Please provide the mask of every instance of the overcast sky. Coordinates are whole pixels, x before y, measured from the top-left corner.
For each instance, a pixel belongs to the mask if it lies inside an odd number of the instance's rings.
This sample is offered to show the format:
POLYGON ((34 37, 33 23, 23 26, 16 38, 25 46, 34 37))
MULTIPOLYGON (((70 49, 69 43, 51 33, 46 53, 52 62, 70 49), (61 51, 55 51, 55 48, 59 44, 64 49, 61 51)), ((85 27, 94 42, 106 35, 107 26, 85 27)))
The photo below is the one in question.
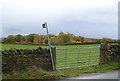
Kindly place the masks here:
POLYGON ((2 20, 0 18, 0 21, 2 21, 2 35, 4 37, 11 34, 14 35, 19 34, 26 35, 31 33, 35 33, 45 35, 46 33, 45 29, 42 28, 41 24, 45 22, 49 23, 48 24, 50 34, 53 34, 58 35, 60 31, 61 32, 68 32, 74 34, 78 36, 82 36, 90 38, 101 38, 105 37, 108 38, 117 39, 118 37, 118 1, 120 0, 2 0, 2 20))

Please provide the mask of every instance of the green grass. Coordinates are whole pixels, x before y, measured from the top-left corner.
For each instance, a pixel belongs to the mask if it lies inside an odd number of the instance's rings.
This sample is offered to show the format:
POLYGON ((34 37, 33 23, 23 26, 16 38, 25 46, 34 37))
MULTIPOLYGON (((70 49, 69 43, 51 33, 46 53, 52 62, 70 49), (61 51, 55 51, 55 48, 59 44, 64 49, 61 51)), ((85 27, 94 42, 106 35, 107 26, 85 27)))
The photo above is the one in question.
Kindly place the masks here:
MULTIPOLYGON (((2 50, 13 48, 22 49, 26 49, 27 48, 31 49, 39 47, 41 45, 24 45, 12 44, 1 44, 2 46, 2 50)), ((43 46, 41 47, 46 47, 47 49, 47 46, 43 46)))
MULTIPOLYGON (((31 49, 36 48, 40 46, 44 48, 48 48, 48 46, 40 45, 25 45, 11 44, 0 44, 1 47, 0 48, 1 49, 3 50, 13 48, 24 49, 28 48, 31 49)), ((60 48, 75 48, 88 47, 98 47, 100 45, 98 44, 93 44, 89 45, 58 45, 53 47, 60 48)))
MULTIPOLYGON (((28 48, 31 49, 36 48, 40 46, 44 48, 48 48, 48 46, 40 45, 25 45, 11 44, 0 44, 0 49, 5 50, 6 49, 15 48, 24 49, 28 48)), ((58 45, 53 47, 60 48, 77 48, 90 47, 99 47, 101 45, 99 44, 92 44, 88 45, 58 45)), ((111 44, 115 44, 117 43, 113 43, 111 44)))
POLYGON ((57 50, 57 54, 58 53, 56 56, 57 60, 56 58, 57 63, 57 67, 59 70, 59 68, 74 67, 84 66, 90 64, 88 65, 98 64, 99 60, 98 61, 99 57, 99 48, 94 48, 90 49, 73 49, 63 50, 65 49, 61 50, 57 50), (65 53, 66 54, 59 54, 61 53, 65 53), (66 52, 66 50, 67 51, 67 55, 66 52), (80 52, 82 53, 77 53, 80 52), (94 55, 96 56, 91 56, 94 55), (95 60, 97 61, 94 61, 95 60))
MULTIPOLYGON (((63 50, 65 49, 61 50, 56 50, 57 55, 56 56, 56 62, 57 60, 56 64, 56 67, 57 69, 69 67, 76 67, 89 65, 98 64, 99 62, 99 58, 98 60, 99 56, 99 48, 95 48, 93 49, 79 49, 81 50, 77 49, 75 49, 63 50), (89 52, 87 53, 73 53, 75 52, 89 52), (90 59, 89 57, 85 57, 83 56, 88 56, 91 55, 97 55, 95 56, 90 56, 90 59), (57 54, 60 53, 66 53, 67 50, 68 53, 66 54, 57 54), (91 52, 89 51, 97 51, 95 52, 89 53, 91 52), (70 58, 73 57, 75 58, 70 58), (68 54, 69 53, 71 54, 68 54), (79 56, 81 57, 78 57, 79 56), (95 60, 97 61, 94 61, 95 60)), ((25 45, 9 44, 1 44, 2 46, 2 50, 13 48, 18 48, 23 49, 30 48, 28 49, 36 48, 40 46, 44 48, 48 48, 48 46, 40 45, 25 45)), ((58 45, 53 47, 60 48, 79 48, 94 47, 100 47, 100 44, 92 44, 88 45, 58 45)))
MULTIPOLYGON (((76 67, 78 66, 89 65, 85 63, 96 64, 98 63, 98 61, 95 62, 97 63, 94 63, 94 61, 89 62, 89 58, 87 57, 77 57, 80 56, 88 56, 89 54, 92 55, 98 55, 99 53, 100 52, 90 53, 90 50, 90 49, 72 49, 66 50, 62 49, 64 50, 57 50, 56 53, 57 53, 56 56, 57 59, 56 60, 57 62, 56 63, 57 69, 61 68, 65 68, 65 63, 66 63, 67 66, 66 67, 76 67), (69 53, 71 54, 57 54, 60 53, 66 53, 66 51, 69 53), (73 53, 75 52, 89 52, 87 53, 73 53), (69 61, 65 62, 65 58, 67 60, 69 61), (76 58, 71 58, 71 57, 75 57, 76 58), (66 56, 67 58, 64 57, 66 56), (85 62, 80 62, 83 61, 85 62), (64 58, 61 58, 62 57, 64 58)), ((13 48, 18 48, 23 49, 30 48, 28 49, 36 48, 40 46, 44 48, 48 48, 48 46, 36 45, 24 45, 10 44, 2 44, 2 50, 13 48)), ((99 44, 92 44, 90 45, 62 45, 61 46, 59 45, 53 47, 60 48, 81 48, 92 47, 99 47, 99 44)), ((95 58, 94 60, 99 60, 98 59, 98 56, 94 56, 90 57, 90 59, 95 58)), ((97 51, 100 49, 98 48, 97 49, 95 48, 93 50, 92 48, 91 51, 97 51)))
POLYGON ((106 72, 114 70, 120 69, 120 65, 119 67, 120 63, 119 65, 118 62, 113 62, 113 63, 102 65, 93 66, 85 67, 73 68, 69 69, 59 70, 52 72, 48 72, 41 70, 37 70, 33 68, 31 68, 33 69, 29 71, 31 72, 19 72, 11 74, 3 74, 2 77, 4 79, 63 79, 65 78, 78 76, 82 74, 89 73, 105 72, 106 72))
MULTIPOLYGON (((89 58, 87 57, 77 57, 80 56, 88 56, 89 54, 92 55, 99 55, 99 50, 99 48, 95 48, 93 49, 75 49, 63 50, 65 49, 61 50, 57 50, 56 53, 57 53, 56 56, 57 59, 56 60, 57 62, 56 63, 57 69, 61 68, 65 68, 65 64, 67 65, 66 67, 76 67, 85 65, 89 65, 87 64, 90 63, 90 65, 93 64, 98 64, 98 61, 96 61, 96 63, 93 61, 91 61, 89 62, 89 58), (90 53, 90 50, 93 51, 98 51, 98 52, 92 53, 90 53), (71 54, 57 54, 60 53, 66 53, 66 51, 69 53, 71 54), (89 52, 87 53, 73 53, 75 52, 89 52), (71 57, 75 57, 76 58, 71 58, 71 57), (69 60, 67 61, 65 62, 65 60, 69 60), (80 62, 83 61, 85 62, 80 62), (66 57, 68 58, 65 58, 66 57)), ((39 47, 40 46, 44 48, 48 48, 48 46, 38 45, 24 45, 10 44, 2 44, 2 50, 13 48, 25 49, 28 48, 30 49, 39 47)), ((79 48, 94 47, 99 47, 99 44, 92 44, 90 45, 62 45, 61 46, 59 45, 53 47, 60 48, 79 48)), ((98 57, 100 56, 91 56, 90 59, 97 60, 98 60, 98 57), (93 59, 94 58, 96 59, 93 59)))

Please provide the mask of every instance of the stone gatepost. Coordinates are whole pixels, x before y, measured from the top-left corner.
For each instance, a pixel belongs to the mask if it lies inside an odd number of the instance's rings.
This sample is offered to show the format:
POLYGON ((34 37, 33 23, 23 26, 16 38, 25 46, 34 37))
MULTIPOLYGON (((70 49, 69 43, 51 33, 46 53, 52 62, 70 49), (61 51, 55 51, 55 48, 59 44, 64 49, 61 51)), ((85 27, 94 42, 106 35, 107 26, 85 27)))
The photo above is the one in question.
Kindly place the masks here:
POLYGON ((99 62, 100 65, 105 64, 106 64, 108 60, 108 56, 107 52, 108 48, 108 44, 106 43, 101 43, 100 47, 100 51, 99 62))

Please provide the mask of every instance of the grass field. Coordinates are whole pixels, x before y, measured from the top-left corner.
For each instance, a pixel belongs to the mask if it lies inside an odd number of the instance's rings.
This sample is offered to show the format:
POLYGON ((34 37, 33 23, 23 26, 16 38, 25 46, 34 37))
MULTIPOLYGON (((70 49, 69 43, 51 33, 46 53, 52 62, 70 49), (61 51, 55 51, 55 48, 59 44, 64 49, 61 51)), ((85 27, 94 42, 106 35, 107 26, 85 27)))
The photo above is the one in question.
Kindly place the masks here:
MULTIPOLYGON (((56 50, 56 61, 57 61, 56 63, 57 69, 62 68, 71 67, 75 67, 82 66, 90 64, 90 65, 93 64, 98 64, 99 52, 99 48, 88 49, 85 48, 89 47, 98 47, 101 45, 97 44, 93 44, 89 45, 60 45, 62 46, 58 45, 53 47, 60 48, 71 48, 69 49, 60 49, 56 50), (73 48, 84 48, 86 49, 71 49, 73 48), (90 56, 92 55, 97 55, 95 56, 90 56), (96 60, 95 62, 93 61, 96 60), (67 55, 66 53, 67 51, 67 55), (86 57, 87 56, 89 57, 86 57)), ((2 46, 2 50, 13 48, 25 49, 28 48, 30 49, 39 47, 40 46, 44 48, 48 48, 48 46, 38 45, 25 45, 9 44, 1 44, 2 46)))
MULTIPOLYGON (((100 47, 100 44, 91 44, 87 45, 60 45, 52 46, 58 48, 56 51, 57 55, 56 53, 56 68, 58 69, 65 68, 76 67, 90 65, 94 65, 95 63, 95 65, 99 63, 99 48, 96 48, 88 49, 88 47, 100 47), (77 49, 78 48, 84 48, 82 49, 77 49), (65 48, 70 48, 68 49, 64 49, 65 48), (59 49, 59 48, 63 48, 63 49, 59 49), (76 48, 76 49, 72 49, 72 48, 76 48)), ((0 44, 1 47, 0 48, 1 49, 3 50, 13 48, 24 49, 28 48, 31 49, 39 47, 48 48, 48 46, 42 45, 25 45, 9 44, 0 44)))
MULTIPOLYGON (((44 48, 48 48, 48 46, 42 45, 25 45, 11 44, 0 44, 0 50, 3 50, 13 48, 17 48, 24 49, 29 48, 30 49, 39 47, 39 46, 44 48)), ((99 44, 91 44, 87 45, 57 45, 53 47, 60 48, 77 48, 90 47, 99 47, 101 45, 99 44)), ((111 44, 115 44, 117 43, 113 43, 111 44)))
POLYGON ((99 63, 99 48, 94 48, 82 47, 82 49, 71 49, 73 48, 67 49, 58 49, 57 52, 56 56, 57 60, 57 68, 60 68, 58 69, 63 68, 69 68, 73 67, 71 68, 77 67, 89 65, 93 65, 94 63, 94 65, 99 63))
MULTIPOLYGON (((39 47, 39 46, 44 48, 48 48, 48 46, 40 45, 24 45, 10 44, 0 44, 0 49, 4 50, 7 49, 13 48, 24 49, 28 48, 31 49, 39 47)), ((77 48, 90 47, 99 47, 99 44, 93 44, 89 45, 58 45, 53 47, 60 48, 77 48)))

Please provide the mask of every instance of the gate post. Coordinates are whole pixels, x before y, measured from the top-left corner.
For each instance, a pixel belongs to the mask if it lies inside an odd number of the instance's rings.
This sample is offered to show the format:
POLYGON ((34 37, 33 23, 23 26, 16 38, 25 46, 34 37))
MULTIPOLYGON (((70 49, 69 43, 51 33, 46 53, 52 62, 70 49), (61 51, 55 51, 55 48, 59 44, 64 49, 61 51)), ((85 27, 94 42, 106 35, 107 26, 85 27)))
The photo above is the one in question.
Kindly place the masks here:
POLYGON ((107 51, 108 49, 108 44, 106 43, 101 43, 100 47, 100 51, 99 62, 100 65, 105 64, 107 63, 108 59, 107 51))
POLYGON ((53 57, 54 66, 54 70, 56 70, 56 47, 52 47, 52 51, 53 57))

